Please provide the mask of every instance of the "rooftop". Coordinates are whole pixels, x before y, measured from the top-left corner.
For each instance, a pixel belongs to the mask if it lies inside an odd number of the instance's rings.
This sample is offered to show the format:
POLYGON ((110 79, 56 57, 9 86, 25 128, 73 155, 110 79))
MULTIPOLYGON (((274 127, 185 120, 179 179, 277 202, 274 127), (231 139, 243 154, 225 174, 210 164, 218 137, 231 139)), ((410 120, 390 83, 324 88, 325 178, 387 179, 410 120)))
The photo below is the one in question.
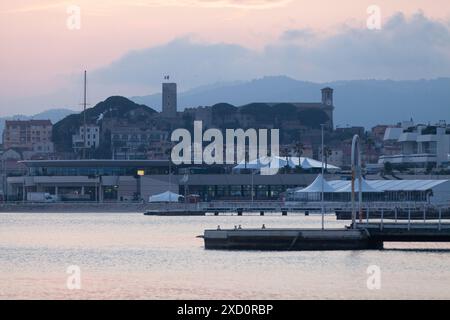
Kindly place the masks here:
POLYGON ((89 160, 31 160, 19 161, 29 167, 127 167, 134 166, 139 167, 162 166, 166 166, 169 164, 169 160, 102 160, 93 159, 89 160))
POLYGON ((52 124, 50 120, 35 120, 31 119, 33 120, 6 120, 5 122, 5 126, 14 125, 27 125, 46 126, 51 126, 52 124))
MULTIPOLYGON (((364 180, 367 185, 374 189, 374 190, 378 192, 393 191, 424 191, 429 190, 439 185, 444 183, 448 183, 450 180, 364 180)), ((334 192, 339 192, 339 190, 351 190, 351 181, 341 180, 335 180, 333 181, 328 181, 328 184, 332 186, 336 191, 334 192)))

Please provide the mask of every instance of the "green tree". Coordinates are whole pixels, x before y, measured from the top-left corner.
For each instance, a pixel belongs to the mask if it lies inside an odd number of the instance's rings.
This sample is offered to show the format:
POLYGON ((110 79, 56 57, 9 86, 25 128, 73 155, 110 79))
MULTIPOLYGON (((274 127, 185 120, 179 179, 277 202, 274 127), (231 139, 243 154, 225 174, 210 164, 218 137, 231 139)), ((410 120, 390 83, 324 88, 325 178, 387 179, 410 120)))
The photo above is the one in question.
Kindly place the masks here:
POLYGON ((324 147, 324 152, 325 168, 325 172, 327 172, 328 163, 328 159, 332 154, 332 150, 327 146, 324 147))
POLYGON ((384 165, 384 173, 387 174, 392 174, 393 172, 393 167, 391 163, 389 162, 385 162, 384 165))

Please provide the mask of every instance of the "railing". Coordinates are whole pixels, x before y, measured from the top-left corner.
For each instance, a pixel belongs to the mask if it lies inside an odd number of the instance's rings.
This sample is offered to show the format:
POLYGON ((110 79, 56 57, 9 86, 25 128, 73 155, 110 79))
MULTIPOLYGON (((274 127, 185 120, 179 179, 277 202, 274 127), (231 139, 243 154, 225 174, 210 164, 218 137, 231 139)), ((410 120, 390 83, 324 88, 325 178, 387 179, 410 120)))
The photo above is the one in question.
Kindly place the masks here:
POLYGON ((416 153, 418 154, 408 154, 386 155, 381 155, 379 159, 384 161, 389 160, 393 163, 404 162, 418 162, 431 161, 436 160, 437 156, 436 154, 430 153, 420 153, 422 154, 416 153))
POLYGON ((156 211, 200 211, 204 210, 204 203, 145 203, 145 208, 149 211, 155 210, 156 211))
POLYGON ((215 201, 207 203, 201 203, 202 208, 228 208, 232 209, 243 208, 281 208, 285 207, 285 203, 282 201, 215 201))
POLYGON ((38 201, 17 200, 19 201, 0 201, 0 205, 18 205, 16 206, 23 205, 29 206, 36 205, 58 205, 62 206, 66 205, 68 206, 75 205, 94 206, 114 204, 125 205, 139 205, 137 204, 144 205, 148 204, 141 201, 108 201, 106 200, 102 202, 94 201, 56 201, 52 202, 38 201))

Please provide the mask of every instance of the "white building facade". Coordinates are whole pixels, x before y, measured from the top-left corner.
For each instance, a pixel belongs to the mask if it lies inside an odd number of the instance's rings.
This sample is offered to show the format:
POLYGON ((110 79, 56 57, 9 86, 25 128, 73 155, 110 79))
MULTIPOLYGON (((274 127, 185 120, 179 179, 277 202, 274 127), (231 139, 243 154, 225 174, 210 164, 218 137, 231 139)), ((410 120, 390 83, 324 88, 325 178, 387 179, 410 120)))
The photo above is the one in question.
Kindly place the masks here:
POLYGON ((443 122, 436 125, 420 125, 398 128, 391 130, 386 130, 385 136, 384 140, 396 140, 401 147, 401 153, 392 155, 384 155, 379 158, 379 164, 384 164, 388 162, 394 165, 405 165, 411 167, 425 168, 429 166, 440 167, 448 167, 450 162, 450 127, 443 122))
POLYGON ((96 125, 86 125, 86 133, 84 126, 80 126, 78 134, 72 136, 72 145, 74 150, 77 151, 84 148, 91 148, 95 149, 99 147, 100 141, 100 127, 96 125))

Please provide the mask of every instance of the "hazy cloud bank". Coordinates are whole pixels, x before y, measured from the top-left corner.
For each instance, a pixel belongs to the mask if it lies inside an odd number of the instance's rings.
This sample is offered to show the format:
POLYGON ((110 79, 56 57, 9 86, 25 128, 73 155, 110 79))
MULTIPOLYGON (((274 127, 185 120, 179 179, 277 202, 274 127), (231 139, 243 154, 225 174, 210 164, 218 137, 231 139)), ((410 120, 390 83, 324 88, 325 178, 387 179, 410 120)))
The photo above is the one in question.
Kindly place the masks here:
POLYGON ((381 79, 408 79, 431 78, 450 75, 450 27, 448 23, 432 20, 420 13, 408 18, 402 14, 398 14, 388 19, 384 24, 382 30, 376 31, 345 27, 332 36, 324 37, 309 30, 289 30, 280 36, 279 40, 266 46, 262 51, 251 50, 238 45, 219 43, 214 44, 199 42, 188 36, 174 40, 164 45, 131 52, 112 64, 96 71, 92 75, 95 81, 108 85, 124 85, 129 86, 146 84, 150 87, 154 87, 161 82, 163 75, 168 74, 184 88, 189 88, 221 81, 247 80, 268 75, 280 74, 312 81, 325 81, 374 78, 381 79))

